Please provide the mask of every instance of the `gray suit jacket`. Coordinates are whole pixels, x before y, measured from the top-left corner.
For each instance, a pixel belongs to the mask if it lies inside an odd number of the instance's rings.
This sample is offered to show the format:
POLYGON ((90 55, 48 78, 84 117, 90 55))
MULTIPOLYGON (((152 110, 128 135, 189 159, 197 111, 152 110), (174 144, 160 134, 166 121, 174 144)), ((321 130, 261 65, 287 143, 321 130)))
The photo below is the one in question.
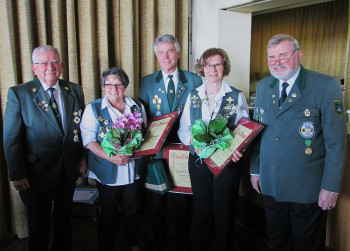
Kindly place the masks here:
POLYGON ((4 145, 5 155, 9 172, 9 176, 11 181, 27 178, 32 189, 43 190, 51 189, 57 186, 62 174, 66 175, 70 184, 74 185, 79 174, 79 162, 82 157, 83 150, 80 133, 80 121, 82 113, 85 107, 82 89, 79 85, 61 80, 59 82, 64 113, 64 132, 62 132, 51 108, 47 105, 49 102, 42 86, 38 79, 17 86, 11 87, 8 92, 8 96, 6 110, 4 120, 4 145))
POLYGON ((346 117, 343 104, 343 96, 338 79, 329 76, 307 70, 302 67, 297 79, 285 101, 279 110, 279 81, 271 76, 264 79, 258 83, 256 105, 254 115, 254 119, 266 125, 260 139, 253 148, 251 163, 251 174, 260 174, 261 190, 263 194, 272 196, 278 201, 283 201, 305 203, 313 203, 318 201, 319 192, 321 188, 329 191, 340 192, 343 168, 346 156, 347 137, 346 126, 346 117))

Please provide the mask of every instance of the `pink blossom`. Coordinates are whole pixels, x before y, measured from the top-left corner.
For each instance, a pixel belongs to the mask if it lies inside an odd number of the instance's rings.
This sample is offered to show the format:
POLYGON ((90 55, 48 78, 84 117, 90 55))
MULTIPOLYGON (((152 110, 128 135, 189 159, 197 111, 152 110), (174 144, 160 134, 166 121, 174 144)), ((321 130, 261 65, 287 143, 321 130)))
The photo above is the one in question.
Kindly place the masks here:
POLYGON ((116 150, 120 150, 121 148, 118 142, 116 142, 114 146, 116 150))

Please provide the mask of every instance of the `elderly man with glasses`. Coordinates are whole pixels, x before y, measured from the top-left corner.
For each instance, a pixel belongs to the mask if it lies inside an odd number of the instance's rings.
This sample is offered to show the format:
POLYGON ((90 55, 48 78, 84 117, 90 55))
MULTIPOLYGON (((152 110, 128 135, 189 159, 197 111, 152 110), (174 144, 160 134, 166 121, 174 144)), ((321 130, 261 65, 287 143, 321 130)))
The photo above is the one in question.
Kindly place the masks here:
POLYGON ((260 139, 254 146, 251 159, 251 181, 254 189, 263 195, 267 224, 268 236, 274 250, 325 250, 325 240, 327 211, 335 208, 340 190, 347 143, 346 120, 343 102, 343 97, 339 81, 333 77, 308 70, 301 66, 302 53, 299 48, 297 40, 288 35, 280 34, 271 38, 267 45, 267 62, 271 75, 258 83, 256 104, 254 114, 254 119, 266 125, 260 139))
POLYGON ((4 148, 10 179, 13 183, 14 187, 18 190, 27 210, 29 237, 29 250, 38 251, 49 250, 49 245, 51 210, 53 206, 54 240, 52 250, 69 250, 72 244, 71 215, 72 200, 76 181, 81 169, 86 169, 86 162, 82 159, 83 150, 79 127, 82 113, 85 107, 82 89, 79 85, 59 79, 62 72, 63 66, 58 49, 45 45, 34 49, 32 56, 32 68, 37 78, 24 84, 14 86, 9 89, 6 110, 4 120, 4 148))

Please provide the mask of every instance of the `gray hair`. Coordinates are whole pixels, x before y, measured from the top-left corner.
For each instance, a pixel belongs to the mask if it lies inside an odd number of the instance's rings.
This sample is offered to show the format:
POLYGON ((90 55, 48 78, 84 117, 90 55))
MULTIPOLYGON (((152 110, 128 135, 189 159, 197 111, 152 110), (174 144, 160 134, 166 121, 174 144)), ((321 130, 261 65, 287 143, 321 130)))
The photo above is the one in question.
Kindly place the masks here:
POLYGON ((277 34, 270 39, 267 44, 266 51, 272 46, 275 46, 281 43, 282 42, 287 40, 292 42, 292 47, 293 51, 300 50, 299 44, 297 40, 293 37, 289 35, 285 34, 277 34))
POLYGON ((40 52, 45 51, 56 51, 58 54, 60 58, 60 53, 58 49, 53 47, 54 46, 48 45, 43 45, 41 46, 40 46, 34 49, 32 55, 32 63, 36 63, 37 58, 37 54, 40 52))
POLYGON ((176 49, 176 52, 179 53, 180 51, 180 47, 178 41, 173 35, 169 34, 160 34, 156 39, 154 45, 154 51, 157 56, 157 45, 161 43, 173 43, 176 49))
POLYGON ((121 82, 124 87, 127 88, 128 84, 129 84, 129 80, 128 76, 123 69, 115 67, 110 67, 112 68, 108 68, 102 73, 101 80, 101 85, 104 89, 105 85, 105 81, 108 75, 114 75, 118 77, 118 78, 121 82))

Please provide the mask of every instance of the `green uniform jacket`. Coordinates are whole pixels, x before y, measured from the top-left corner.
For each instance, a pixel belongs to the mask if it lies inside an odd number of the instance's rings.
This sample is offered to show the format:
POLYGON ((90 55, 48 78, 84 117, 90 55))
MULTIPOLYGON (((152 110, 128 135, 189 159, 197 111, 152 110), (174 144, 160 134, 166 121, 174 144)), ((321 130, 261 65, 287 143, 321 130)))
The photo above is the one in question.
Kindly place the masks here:
POLYGON ((178 69, 179 75, 177 90, 175 96, 173 107, 169 107, 165 86, 163 78, 162 71, 155 72, 142 78, 141 83, 141 87, 139 95, 139 98, 143 104, 147 112, 147 117, 151 118, 166 114, 171 112, 178 111, 182 112, 184 108, 188 94, 194 89, 198 87, 202 84, 202 80, 200 76, 190 72, 178 69))
POLYGON ((4 120, 4 147, 10 180, 14 181, 27 178, 32 189, 43 190, 51 189, 57 186, 63 172, 66 175, 70 184, 74 185, 79 174, 79 162, 82 157, 83 150, 80 133, 80 122, 82 113, 85 107, 82 89, 79 85, 61 80, 59 82, 64 113, 64 134, 61 130, 53 112, 49 105, 49 101, 39 80, 36 79, 27 83, 9 88, 6 110, 4 120))
MULTIPOLYGON (((163 78, 162 71, 155 72, 142 78, 141 83, 141 87, 139 95, 139 99, 143 104, 145 108, 147 113, 147 117, 151 119, 151 118, 177 111, 182 112, 184 108, 187 98, 190 92, 198 87, 202 84, 202 80, 200 76, 190 72, 178 69, 178 84, 175 96, 173 107, 169 107, 165 86, 163 78)), ((177 135, 177 131, 179 127, 180 116, 172 128, 167 139, 167 142, 180 142, 177 135)), ((159 159, 163 157, 162 151, 154 158, 159 159)))
POLYGON ((339 81, 333 77, 307 70, 302 67, 300 73, 284 103, 279 110, 279 81, 271 76, 264 79, 258 83, 256 105, 254 115, 254 119, 266 125, 258 142, 254 145, 251 160, 251 174, 260 174, 260 182, 262 194, 274 197, 278 201, 283 201, 303 203, 313 203, 318 201, 319 193, 321 188, 330 191, 340 193, 343 168, 346 156, 347 139, 346 120, 343 103, 343 97, 339 81))

